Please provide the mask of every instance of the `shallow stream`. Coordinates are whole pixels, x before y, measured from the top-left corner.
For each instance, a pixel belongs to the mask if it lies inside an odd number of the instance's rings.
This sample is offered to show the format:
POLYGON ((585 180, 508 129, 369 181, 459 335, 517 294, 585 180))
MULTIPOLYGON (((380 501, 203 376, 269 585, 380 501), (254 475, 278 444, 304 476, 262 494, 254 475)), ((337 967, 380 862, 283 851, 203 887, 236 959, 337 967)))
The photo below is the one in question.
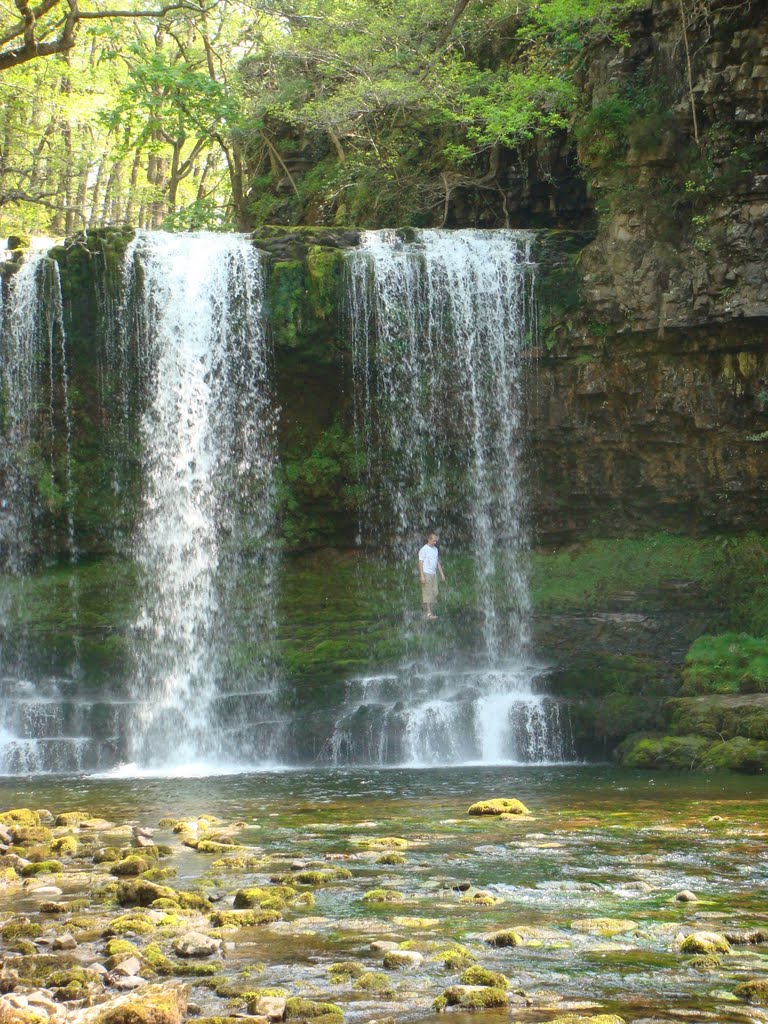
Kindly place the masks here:
MULTIPOLYGON (((450 943, 459 943, 483 966, 510 979, 509 1007, 473 1013, 473 1020, 547 1021, 567 1013, 618 1013, 626 1020, 768 1020, 768 1013, 732 996, 738 983, 767 976, 768 958, 762 945, 734 944, 731 953, 705 962, 678 951, 681 938, 693 930, 733 932, 765 928, 768 824, 768 780, 762 778, 639 775, 604 767, 491 767, 421 770, 321 770, 194 778, 88 778, 0 781, 0 806, 46 808, 54 812, 85 809, 122 827, 129 822, 156 829, 154 840, 173 848, 163 865, 177 868, 168 885, 209 895, 222 908, 242 886, 267 885, 271 875, 296 873, 302 867, 347 867, 352 877, 302 889, 314 893, 315 907, 290 907, 276 923, 221 933, 226 947, 214 979, 192 979, 192 999, 205 1015, 225 1015, 246 1009, 238 994, 267 986, 340 1004, 350 1022, 390 1017, 411 1022, 433 1017, 433 1000, 458 981, 465 966, 446 967, 443 955, 450 943), (247 866, 226 867, 220 853, 200 853, 184 846, 170 829, 157 829, 160 818, 204 815, 245 823, 235 842, 257 848, 247 866), (405 942, 425 956, 416 966, 388 971, 390 991, 372 992, 355 988, 355 978, 332 982, 328 969, 333 962, 356 961, 368 971, 382 972, 383 953, 370 949, 374 940, 405 942), (466 816, 473 801, 502 795, 520 798, 532 813, 506 820, 466 816), (482 937, 501 928, 522 929, 524 944, 499 949, 482 937), (380 863, 391 847, 376 840, 399 838, 404 863, 380 863), (404 898, 388 903, 362 899, 372 889, 396 890, 404 898), (605 917, 619 923, 597 927, 573 922, 605 917), (678 902, 675 895, 688 888, 698 901, 678 902), (477 888, 499 902, 474 898, 477 888)), ((59 879, 66 900, 110 879, 109 865, 74 860, 59 879)), ((79 946, 69 955, 85 965, 105 956, 99 926, 107 907, 92 902, 93 934, 78 910, 79 946)), ((2 916, 22 911, 50 928, 32 895, 0 894, 2 916)), ((140 945, 157 941, 167 953, 174 930, 160 926, 152 936, 125 936, 140 945)), ((448 1010, 452 1021, 464 1011, 448 1010)))

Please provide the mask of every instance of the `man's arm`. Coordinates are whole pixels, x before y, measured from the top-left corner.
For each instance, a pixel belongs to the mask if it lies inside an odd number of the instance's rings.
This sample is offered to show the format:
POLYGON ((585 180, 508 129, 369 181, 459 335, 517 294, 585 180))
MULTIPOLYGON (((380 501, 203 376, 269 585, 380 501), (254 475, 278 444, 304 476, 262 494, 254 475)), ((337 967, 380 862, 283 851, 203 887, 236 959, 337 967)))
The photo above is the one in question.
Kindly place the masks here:
POLYGON ((425 582, 423 566, 423 560, 419 558, 418 562, 419 576, 420 584, 425 582))
POLYGON ((438 557, 437 567, 442 582, 445 584, 446 580, 441 563, 438 557))

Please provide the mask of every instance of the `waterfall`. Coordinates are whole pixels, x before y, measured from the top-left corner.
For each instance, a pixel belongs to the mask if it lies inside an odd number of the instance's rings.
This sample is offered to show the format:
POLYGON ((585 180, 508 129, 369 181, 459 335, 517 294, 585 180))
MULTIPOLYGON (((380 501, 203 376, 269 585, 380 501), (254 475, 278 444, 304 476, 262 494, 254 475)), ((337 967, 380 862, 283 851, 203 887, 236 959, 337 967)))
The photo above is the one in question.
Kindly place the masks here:
POLYGON ((534 690, 541 670, 530 663, 526 519, 522 467, 524 398, 521 372, 527 342, 534 328, 532 233, 511 231, 433 230, 404 233, 393 231, 367 232, 348 262, 348 297, 353 347, 356 432, 367 454, 360 539, 367 547, 384 536, 416 599, 416 555, 429 530, 445 525, 455 551, 463 549, 478 627, 469 666, 458 661, 469 653, 453 651, 454 666, 444 664, 446 658, 418 659, 390 675, 349 682, 346 704, 330 744, 333 761, 435 763, 562 760, 570 753, 566 730, 558 727, 558 705, 534 690))
POLYGON ((141 605, 134 627, 136 713, 129 724, 128 757, 140 765, 155 767, 198 761, 233 763, 268 757, 276 732, 269 718, 274 699, 270 638, 274 635, 273 469, 275 417, 270 386, 263 304, 264 280, 259 254, 245 237, 205 233, 182 236, 156 233, 138 235, 126 253, 120 346, 136 348, 133 361, 124 350, 117 362, 139 365, 145 393, 139 429, 145 491, 132 551, 140 573, 141 605))
MULTIPOLYGON (((25 576, 47 557, 51 520, 59 533, 70 564, 78 560, 74 524, 74 486, 72 464, 72 416, 70 407, 68 357, 59 266, 39 239, 9 276, 0 307, 0 484, 0 566, 20 584, 20 601, 24 600, 25 576)), ((77 770, 86 762, 95 744, 67 701, 72 685, 56 677, 26 679, 29 669, 25 645, 8 641, 9 596, 4 592, 0 596, 0 770, 17 774, 46 771, 54 761, 61 770, 77 770)), ((73 624, 79 615, 77 586, 69 586, 64 607, 73 624)))
POLYGON ((71 457, 71 426, 66 337, 63 320, 63 304, 58 263, 41 247, 28 251, 22 264, 12 273, 0 311, 0 429, 3 443, 0 455, 0 479, 3 485, 0 506, 0 564, 11 573, 20 574, 29 569, 41 551, 40 538, 35 535, 35 524, 44 509, 64 519, 67 549, 73 561, 76 555, 73 521, 73 487, 71 457))

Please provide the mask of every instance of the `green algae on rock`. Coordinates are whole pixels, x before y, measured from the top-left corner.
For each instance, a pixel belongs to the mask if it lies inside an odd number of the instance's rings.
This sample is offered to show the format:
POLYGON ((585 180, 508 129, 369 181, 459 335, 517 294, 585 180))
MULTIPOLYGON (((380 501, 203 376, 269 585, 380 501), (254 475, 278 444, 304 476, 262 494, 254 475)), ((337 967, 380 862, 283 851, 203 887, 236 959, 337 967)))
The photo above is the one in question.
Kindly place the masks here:
POLYGON ((741 983, 734 988, 734 995, 743 1000, 752 1004, 763 1006, 768 1006, 768 980, 763 979, 751 979, 741 983))
POLYGON ((480 965, 473 965, 466 969, 462 974, 459 980, 464 985, 478 985, 502 989, 508 989, 510 985, 509 979, 502 973, 492 971, 480 965))
POLYGON ((684 938, 680 945, 680 952, 706 955, 732 952, 731 946, 725 936, 719 933, 704 931, 694 931, 684 938))
POLYGON ((187 990, 183 985, 170 984, 163 986, 144 986, 139 996, 134 994, 114 1000, 96 1016, 95 1024, 181 1024, 187 1007, 187 990))
POLYGON ((361 897, 364 902, 393 903, 399 903, 404 902, 406 898, 401 891, 382 888, 377 888, 368 891, 361 897))
POLYGON ((506 1006, 508 1002, 508 996, 504 988, 487 987, 482 985, 454 985, 445 990, 443 994, 447 1006, 455 1006, 465 1009, 485 1009, 506 1006))
POLYGON ((482 936, 484 942, 488 944, 499 948, 524 945, 525 941, 518 931, 511 929, 504 929, 489 933, 482 936))
POLYGON ((607 938, 612 936, 637 929, 639 924, 635 921, 630 919, 598 918, 587 918, 570 921, 570 929, 607 938))
POLYGON ((512 814, 517 815, 530 813, 529 809, 519 800, 515 798, 494 798, 473 803, 467 810, 467 814, 475 816, 497 816, 503 814, 512 814))

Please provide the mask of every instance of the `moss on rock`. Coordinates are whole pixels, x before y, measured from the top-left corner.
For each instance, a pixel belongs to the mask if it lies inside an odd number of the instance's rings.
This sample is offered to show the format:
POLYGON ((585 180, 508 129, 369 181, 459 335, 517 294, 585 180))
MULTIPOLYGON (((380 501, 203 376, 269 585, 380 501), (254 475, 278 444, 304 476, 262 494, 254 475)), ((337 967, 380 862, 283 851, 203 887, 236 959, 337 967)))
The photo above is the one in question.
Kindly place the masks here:
POLYGON ((119 997, 100 1012, 94 1024, 181 1024, 186 1009, 187 1001, 186 987, 179 985, 143 987, 140 994, 132 994, 126 997, 119 997))
POLYGON ((509 979, 502 973, 492 971, 480 965, 472 965, 464 971, 460 978, 460 982, 465 985, 478 985, 492 987, 502 989, 508 989, 510 985, 509 979))
POLYGON ((502 988, 473 985, 456 985, 448 988, 444 993, 444 997, 448 1006, 458 1006, 465 1009, 486 1009, 506 1006, 508 1002, 507 992, 502 988))
POLYGON ((680 946, 680 952, 696 954, 708 954, 731 953, 731 946, 725 936, 717 932, 696 931, 689 934, 682 942, 680 946))
POLYGON ((711 746, 711 741, 697 735, 674 736, 640 735, 635 734, 627 738, 616 751, 616 757, 624 767, 646 769, 666 769, 689 770, 696 767, 702 757, 711 746))
POLYGON ((272 909, 261 910, 252 909, 248 910, 223 910, 215 911, 211 917, 212 924, 216 927, 232 927, 239 928, 265 925, 280 920, 282 916, 279 911, 272 909))
POLYGON ((513 929, 504 929, 483 935, 483 941, 490 945, 501 948, 503 947, 520 946, 525 944, 521 935, 513 929))
POLYGON ((497 816, 503 814, 513 814, 517 815, 530 813, 528 808, 519 800, 514 798, 494 798, 473 803, 467 810, 467 814, 475 816, 483 816, 488 815, 497 816))
POLYGON ((382 996, 390 995, 394 992, 391 976, 380 972, 368 971, 359 976, 353 984, 353 988, 358 991, 362 991, 376 994, 382 996))
POLYGON ((570 924, 570 929, 607 938, 636 929, 638 925, 636 921, 629 919, 600 918, 574 919, 570 924))
POLYGON ((753 979, 740 983, 734 990, 734 995, 743 1000, 752 1004, 763 1006, 768 1006, 768 979, 762 978, 758 979, 753 979))
POLYGON ((363 902, 392 903, 399 903, 405 901, 405 896, 401 891, 383 888, 376 888, 366 892, 362 897, 363 902))
POLYGON ((343 1010, 337 1005, 332 1003, 315 1001, 296 996, 286 999, 286 1020, 298 1019, 315 1020, 329 1017, 339 1021, 343 1020, 343 1010))

